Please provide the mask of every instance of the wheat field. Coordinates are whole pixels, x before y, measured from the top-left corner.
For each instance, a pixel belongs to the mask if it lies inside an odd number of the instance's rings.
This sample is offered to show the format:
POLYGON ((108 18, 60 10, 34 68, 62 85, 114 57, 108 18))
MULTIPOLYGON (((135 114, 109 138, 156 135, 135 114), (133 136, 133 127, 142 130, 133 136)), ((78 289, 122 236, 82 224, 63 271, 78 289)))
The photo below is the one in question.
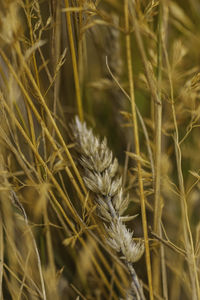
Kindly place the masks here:
POLYGON ((200 300, 200 294, 200 82, 200 2, 196 0, 181 1, 173 0, 0 0, 0 300, 72 300, 115 300, 119 299, 130 300, 200 300))

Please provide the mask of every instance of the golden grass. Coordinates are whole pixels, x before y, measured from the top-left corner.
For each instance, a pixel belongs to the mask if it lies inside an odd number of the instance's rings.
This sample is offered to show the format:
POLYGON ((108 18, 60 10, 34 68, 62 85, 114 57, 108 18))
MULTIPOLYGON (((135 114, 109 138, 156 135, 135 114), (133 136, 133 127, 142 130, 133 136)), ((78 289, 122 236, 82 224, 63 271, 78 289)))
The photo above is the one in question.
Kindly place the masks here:
POLYGON ((200 300, 199 273, 200 254, 199 221, 200 196, 199 119, 200 114, 199 95, 199 48, 200 24, 198 0, 189 1, 111 0, 44 1, 34 0, 0 0, 0 299, 109 299, 141 299, 130 294, 131 277, 126 262, 106 243, 106 231, 99 215, 95 195, 84 185, 84 174, 74 142, 71 124, 76 114, 102 138, 106 136, 110 148, 119 161, 119 172, 123 177, 123 190, 129 194, 130 202, 125 215, 138 216, 125 224, 134 234, 134 240, 143 239, 146 253, 134 266, 146 299, 193 299, 200 300))

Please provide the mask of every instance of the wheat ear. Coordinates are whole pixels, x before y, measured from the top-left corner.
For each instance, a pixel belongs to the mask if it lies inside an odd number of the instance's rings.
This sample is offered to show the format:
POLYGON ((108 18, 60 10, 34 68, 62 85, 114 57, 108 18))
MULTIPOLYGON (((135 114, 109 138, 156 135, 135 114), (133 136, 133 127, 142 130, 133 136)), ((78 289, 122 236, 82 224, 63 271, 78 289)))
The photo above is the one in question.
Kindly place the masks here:
POLYGON ((80 156, 79 160, 84 169, 84 181, 88 189, 92 191, 95 195, 95 200, 98 205, 99 214, 103 220, 108 236, 107 241, 110 247, 116 251, 121 253, 130 273, 132 280, 131 286, 135 294, 133 299, 141 300, 145 299, 144 294, 136 273, 132 264, 140 259, 144 251, 144 245, 141 241, 136 243, 133 239, 133 233, 125 226, 124 222, 133 218, 128 216, 122 216, 127 207, 129 202, 129 196, 124 197, 124 192, 122 186, 122 178, 117 175, 118 167, 118 163, 117 159, 113 157, 112 151, 108 147, 106 137, 101 141, 98 137, 94 135, 92 129, 88 128, 85 122, 81 122, 77 116, 72 126, 72 130, 80 156))

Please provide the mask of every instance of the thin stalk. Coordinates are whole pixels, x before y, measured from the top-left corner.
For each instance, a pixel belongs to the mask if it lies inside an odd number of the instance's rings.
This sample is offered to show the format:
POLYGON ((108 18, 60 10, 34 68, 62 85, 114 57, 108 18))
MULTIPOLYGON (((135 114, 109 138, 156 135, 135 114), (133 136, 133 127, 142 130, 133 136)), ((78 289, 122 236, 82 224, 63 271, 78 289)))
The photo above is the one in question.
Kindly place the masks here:
POLYGON ((178 138, 177 134, 175 134, 174 143, 175 141, 175 147, 177 166, 178 177, 180 192, 181 207, 182 217, 183 230, 185 247, 186 247, 187 257, 188 267, 189 269, 192 288, 192 299, 196 300, 200 299, 200 294, 199 283, 197 267, 195 258, 195 254, 193 240, 189 219, 188 212, 186 197, 185 192, 183 176, 182 171, 182 157, 181 150, 179 145, 178 138))
POLYGON ((45 205, 43 213, 44 219, 46 238, 46 246, 48 258, 48 262, 51 272, 52 280, 50 289, 52 297, 56 297, 57 291, 58 293, 56 286, 56 270, 54 258, 54 253, 53 249, 51 233, 49 223, 50 225, 47 209, 47 205, 45 205))
POLYGON ((159 102, 154 102, 155 110, 155 165, 155 172, 154 193, 155 193, 154 198, 155 196, 154 203, 154 224, 153 228, 155 233, 158 233, 161 219, 161 209, 162 211, 161 204, 160 194, 161 172, 161 146, 162 114, 162 106, 161 95, 162 67, 162 40, 161 36, 162 26, 162 22, 161 5, 160 3, 159 15, 158 36, 158 58, 157 65, 158 63, 157 74, 157 75, 158 96, 160 100, 159 102))
POLYGON ((30 234, 31 238, 33 242, 34 248, 36 254, 38 267, 41 283, 43 298, 43 300, 46 300, 46 293, 44 281, 42 270, 42 268, 40 256, 36 241, 34 237, 33 233, 30 227, 29 226, 28 219, 25 211, 22 205, 19 201, 17 197, 15 197, 15 200, 20 209, 23 214, 26 226, 30 234))
MULTIPOLYGON (((31 99, 29 102, 29 97, 22 85, 22 90, 27 98, 29 103, 31 106, 33 111, 41 125, 44 129, 44 130, 47 135, 47 136, 53 147, 55 152, 56 152, 61 160, 63 159, 60 152, 57 147, 52 137, 49 133, 44 123, 34 106, 32 102, 31 104, 31 99)), ((76 190, 78 194, 80 199, 83 201, 84 201, 84 197, 79 188, 69 168, 67 166, 65 169, 70 179, 76 190)), ((120 283, 116 277, 116 283, 120 290, 122 290, 122 288, 120 285, 120 283)), ((11 110, 9 113, 10 117, 12 115, 11 110)), ((99 255, 101 254, 99 250, 99 255)), ((102 259, 102 254, 101 257, 102 259)), ((9 107, 8 108, 9 110, 9 107)), ((48 175, 48 172, 47 173, 48 175)), ((94 239, 94 236, 93 237, 94 239)))
POLYGON ((3 299, 3 295, 2 291, 3 291, 2 287, 3 279, 3 273, 4 267, 3 269, 4 259, 4 250, 3 233, 3 229, 2 214, 0 214, 0 299, 3 299))
MULTIPOLYGON (((10 193, 10 188, 7 176, 2 176, 1 174, 1 188, 0 197, 1 201, 0 205, 2 218, 3 234, 5 233, 5 237, 4 242, 6 253, 6 263, 10 266, 12 266, 13 272, 17 273, 18 269, 18 263, 17 259, 16 250, 13 254, 13 250, 11 245, 12 243, 15 239, 15 233, 16 235, 14 217, 13 213, 11 200, 9 199, 10 193)), ((19 289, 19 285, 15 278, 11 275, 8 289, 11 295, 12 299, 16 299, 17 297, 17 292, 19 289)), ((2 155, 0 157, 0 173, 3 174, 4 168, 4 159, 2 155)), ((5 278, 5 271, 3 275, 5 278)))
POLYGON ((133 6, 132 13, 132 20, 133 22, 135 35, 138 46, 141 56, 145 71, 147 80, 151 94, 153 101, 160 103, 160 98, 158 97, 157 90, 154 80, 152 77, 152 73, 150 72, 148 59, 147 58, 143 42, 140 30, 138 23, 137 17, 133 6))
MULTIPOLYGON (((69 200, 62 190, 54 177, 37 151, 38 150, 34 148, 34 146, 25 132, 15 117, 13 115, 14 121, 15 123, 18 128, 22 134, 29 145, 32 149, 41 165, 45 168, 48 175, 51 180, 63 199, 66 203, 72 214, 75 218, 78 223, 80 223, 79 217, 77 220, 77 216, 73 208, 69 203, 68 199, 69 200)), ((75 228, 71 223, 68 217, 67 220, 70 227, 74 230, 75 230, 75 228)), ((9 108, 6 103, 4 103, 5 105, 6 110, 11 114, 11 112, 9 108)), ((63 209, 62 210, 60 205, 59 204, 60 209, 63 213, 65 216, 65 220, 66 218, 66 216, 63 209)), ((100 274, 102 274, 102 270, 101 273, 99 270, 100 274)), ((78 235, 76 231, 74 232, 78 235)), ((58 203, 57 204, 58 206, 58 203)))
MULTIPOLYGON (((26 102, 27 117, 28 116, 29 127, 31 139, 35 147, 37 147, 36 137, 35 132, 33 118, 30 108, 27 104, 26 102)), ((34 157, 34 158, 36 166, 38 172, 40 173, 39 165, 37 160, 35 156, 34 157)), ((18 43, 16 43, 16 47, 18 48, 18 51, 20 51, 20 44, 18 43)), ((34 67, 35 65, 35 56, 33 53, 34 67)), ((36 77, 37 79, 37 76, 36 77)))
MULTIPOLYGON (((85 186, 77 168, 71 155, 59 130, 49 109, 37 85, 35 82, 33 77, 28 67, 24 61, 24 66, 28 76, 30 79, 35 89, 38 94, 39 99, 44 107, 45 110, 52 124, 55 129, 55 131, 62 145, 74 171, 85 194, 87 194, 87 192, 85 186)), ((0 48, 0 53, 14 77, 31 108, 37 119, 43 128, 45 133, 50 141, 51 141, 53 146, 57 148, 56 144, 51 134, 47 128, 43 120, 34 105, 32 100, 28 94, 22 83, 18 77, 10 62, 3 51, 0 48)), ((17 53, 21 56, 23 55, 19 53, 17 53)), ((59 151, 58 154, 59 156, 59 151)))
MULTIPOLYGON (((144 135, 146 141, 147 149, 148 154, 151 166, 152 176, 152 178, 154 178, 155 170, 153 156, 150 144, 150 141, 147 129, 145 123, 141 114, 136 104, 136 112, 138 116, 140 122, 144 135)), ((114 81, 122 92, 127 98, 131 103, 131 99, 129 95, 121 85, 118 80, 114 75, 111 70, 108 64, 108 60, 106 56, 106 65, 111 76, 114 81)))
MULTIPOLYGON (((162 124, 162 108, 161 93, 162 71, 162 12, 162 6, 161 2, 159 8, 158 27, 158 32, 157 37, 158 41, 157 48, 157 90, 158 96, 160 100, 159 102, 153 101, 154 105, 155 119, 154 117, 155 123, 155 150, 154 154, 155 166, 154 191, 154 209, 153 228, 156 234, 161 234, 161 226, 162 204, 160 187, 161 183, 161 146, 162 140, 161 142, 162 124)), ((152 265, 153 263, 153 275, 154 273, 153 283, 154 291, 159 294, 161 285, 161 249, 159 243, 158 246, 153 256, 152 265)))
MULTIPOLYGON (((26 12, 27 21, 29 30, 31 45, 32 48, 34 45, 34 41, 33 28, 31 20, 31 15, 32 15, 30 11, 30 5, 28 0, 26 0, 26 7, 25 14, 26 12)), ((37 81, 38 86, 40 86, 39 76, 37 64, 36 59, 35 52, 34 50, 32 55, 33 63, 33 67, 36 78, 36 83, 37 81)))
MULTIPOLYGON (((54 73, 56 70, 56 66, 58 62, 60 55, 61 49, 61 26, 60 22, 61 16, 61 9, 60 4, 58 1, 53 8, 55 11, 54 10, 55 20, 55 28, 53 31, 53 46, 52 51, 53 49, 52 57, 53 55, 54 73)), ((53 108, 54 114, 56 117, 57 109, 57 102, 59 97, 60 81, 60 71, 59 74, 58 73, 55 80, 54 91, 54 101, 53 108)))
POLYGON ((22 296, 25 285, 25 283, 27 275, 27 271, 29 262, 30 254, 31 251, 29 249, 29 251, 26 258, 25 263, 24 269, 23 272, 24 272, 21 285, 19 290, 17 300, 19 300, 23 298, 23 296, 22 296))
MULTIPOLYGON (((106 286, 109 290, 110 284, 103 271, 100 265, 99 264, 90 248, 84 240, 78 233, 76 230, 75 226, 73 224, 69 224, 74 234, 78 236, 77 237, 84 248, 85 248, 89 251, 91 258, 92 262, 93 262, 97 272, 98 272, 106 286)), ((69 220, 65 212, 60 204, 57 200, 55 196, 53 194, 51 190, 50 192, 52 199, 53 197, 53 202, 54 202, 56 206, 62 214, 65 220, 66 218, 67 222, 69 220)), ((113 298, 117 300, 118 300, 118 298, 115 292, 113 294, 113 298)), ((68 235, 68 232, 67 233, 68 235)))
MULTIPOLYGON (((56 70, 59 59, 61 52, 61 6, 61 2, 57 1, 52 1, 52 13, 54 20, 54 24, 52 35, 52 58, 55 81, 53 91, 53 112, 56 123, 56 118, 59 95, 61 78, 60 74, 60 70, 56 75, 56 70)), ((52 135, 54 138, 55 134, 55 129, 53 129, 52 135)), ((52 82, 50 85, 50 87, 53 82, 53 79, 52 82)))
MULTIPOLYGON (((83 53, 85 38, 83 31, 83 27, 84 23, 83 24, 84 14, 82 10, 80 10, 79 14, 78 31, 78 68, 79 75, 80 89, 81 97, 82 95, 82 91, 84 79, 84 63, 83 58, 84 60, 84 53, 83 53)), ((79 0, 79 5, 83 10, 84 6, 84 0, 79 0)))
MULTIPOLYGON (((133 132, 134 136, 135 148, 136 156, 137 154, 140 158, 140 148, 139 141, 138 128, 136 110, 134 90, 133 72, 132 67, 131 43, 131 41, 130 34, 128 34, 129 30, 129 23, 128 4, 129 0, 125 0, 124 4, 125 22, 125 28, 127 33, 126 36, 126 48, 127 56, 128 72, 131 103, 133 123, 133 132)), ((142 221, 144 236, 145 250, 146 264, 148 280, 149 288, 149 294, 150 300, 154 299, 152 284, 152 277, 151 268, 150 253, 148 235, 147 222, 146 213, 145 200, 143 182, 142 173, 142 169, 141 164, 139 160, 137 160, 138 178, 139 187, 141 204, 142 221)))
MULTIPOLYGON (((72 25, 71 20, 70 11, 66 10, 66 15, 68 32, 69 36, 70 48, 71 52, 73 69, 74 75, 75 88, 76 92, 76 97, 78 110, 78 114, 81 121, 84 119, 83 114, 82 101, 81 97, 80 84, 79 79, 77 62, 75 48, 73 34, 72 25)), ((69 8, 69 1, 67 0, 65 0, 65 4, 66 8, 69 8)))
POLYGON ((136 273, 134 268, 133 267, 131 263, 127 263, 127 266, 129 270, 129 272, 131 276, 133 285, 134 285, 134 289, 136 292, 136 294, 137 300, 145 300, 145 298, 143 292, 143 291, 140 284, 136 273))
MULTIPOLYGON (((25 285, 23 286, 31 293, 37 297, 38 297, 38 294, 41 299, 42 297, 42 295, 40 290, 35 286, 35 287, 37 291, 36 293, 31 287, 30 287, 26 284, 24 283, 23 282, 22 279, 17 276, 15 272, 13 272, 11 268, 6 264, 4 263, 3 267, 9 272, 11 276, 15 278, 20 285, 20 287, 23 283, 25 285)), ((9 283, 6 272, 4 274, 4 279, 6 282, 8 286, 9 284, 9 283)), ((31 283, 34 285, 34 282, 31 283)), ((15 299, 17 298, 13 298, 11 299, 15 299)), ((10 290, 9 292, 11 292, 10 290)))
MULTIPOLYGON (((168 293, 167 276, 166 266, 165 257, 165 249, 163 244, 161 242, 160 249, 161 266, 162 282, 163 296, 165 300, 169 299, 168 298, 168 293)), ((162 233, 161 224, 160 226, 160 230, 159 234, 162 238, 162 233)))
MULTIPOLYGON (((45 169, 48 176, 52 182, 62 198, 64 200, 68 207, 76 222, 81 225, 84 225, 82 221, 76 212, 65 193, 64 193, 56 179, 55 179, 53 175, 42 158, 39 154, 37 150, 32 143, 30 139, 16 118, 12 113, 12 112, 6 102, 4 100, 4 104, 7 111, 13 119, 16 125, 34 153, 36 156, 39 162, 43 167, 45 169)), ((82 245, 86 247, 86 244, 76 231, 75 227, 65 213, 63 209, 54 196, 54 200, 56 200, 56 205, 60 207, 59 208, 68 224, 73 231, 78 237, 82 245)), ((92 259, 96 268, 97 268, 98 272, 102 278, 108 288, 109 288, 109 283, 103 272, 101 268, 94 257, 92 259)), ((50 193, 53 198, 53 195, 51 191, 50 192, 50 193)), ((115 299, 117 299, 116 295, 115 294, 115 299)), ((118 283, 118 284, 120 288, 119 281, 118 283)))
MULTIPOLYGON (((31 15, 29 2, 30 1, 26 0, 26 8, 27 6, 26 12, 25 10, 28 25, 30 37, 31 44, 32 48, 34 45, 34 41, 33 28, 31 20, 31 15)), ((35 146, 36 146, 36 138, 35 134, 34 125, 32 114, 29 106, 27 104, 26 106, 29 124, 30 131, 32 140, 35 146)), ((32 55, 33 63, 33 67, 38 87, 40 87, 40 83, 38 69, 36 59, 35 52, 34 50, 32 55)), ((34 159, 36 164, 37 171, 40 172, 38 162, 35 156, 34 155, 34 159)), ((17 41, 16 46, 17 47, 20 52, 20 45, 17 41)))
POLYGON ((4 102, 3 104, 7 111, 13 119, 17 127, 28 144, 34 153, 42 167, 43 167, 50 179, 53 183, 56 188, 67 205, 70 211, 77 221, 79 224, 79 219, 77 216, 77 214, 73 207, 68 198, 65 194, 61 188, 59 184, 51 172, 42 158, 38 152, 37 148, 35 148, 32 142, 24 130, 21 125, 13 114, 11 110, 5 101, 4 102))
POLYGON ((182 170, 182 156, 179 139, 179 135, 178 126, 176 118, 176 113, 174 99, 174 94, 172 78, 171 73, 171 67, 169 61, 167 50, 165 43, 163 43, 163 47, 167 68, 170 87, 171 104, 173 120, 175 129, 174 137, 174 141, 176 158, 178 178, 180 194, 179 193, 180 200, 182 220, 183 233, 185 246, 187 255, 187 262, 190 276, 190 280, 192 288, 192 300, 196 300, 200 299, 200 291, 198 275, 197 267, 196 263, 193 239, 189 220, 187 204, 183 175, 182 170))

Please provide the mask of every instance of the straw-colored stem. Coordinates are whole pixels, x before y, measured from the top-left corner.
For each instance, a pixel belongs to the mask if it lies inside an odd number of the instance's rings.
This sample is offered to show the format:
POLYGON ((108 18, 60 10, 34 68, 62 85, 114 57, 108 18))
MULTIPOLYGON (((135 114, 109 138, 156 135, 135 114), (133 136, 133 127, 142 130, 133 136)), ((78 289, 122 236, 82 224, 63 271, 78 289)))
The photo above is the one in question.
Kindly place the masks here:
MULTIPOLYGON (((27 22, 29 30, 31 44, 32 48, 34 45, 34 41, 33 28, 31 19, 30 6, 29 2, 30 1, 26 0, 26 12, 27 22)), ((35 51, 34 51, 32 55, 33 63, 34 72, 36 77, 36 81, 39 87, 40 85, 39 76, 37 64, 36 60, 35 51)))
POLYGON ((14 115, 13 115, 11 110, 5 101, 4 102, 3 104, 8 113, 13 119, 17 127, 20 131, 26 141, 34 153, 37 158, 39 162, 44 168, 44 169, 49 177, 50 178, 57 189, 61 196, 65 201, 70 211, 75 218, 78 222, 79 223, 77 216, 77 214, 74 209, 70 203, 68 198, 65 194, 61 188, 59 184, 51 172, 42 158, 39 154, 37 148, 35 148, 29 137, 27 135, 23 128, 14 115))
MULTIPOLYGON (((34 44, 34 40, 32 23, 31 19, 30 6, 27 0, 26 1, 26 5, 27 13, 26 11, 27 22, 29 30, 31 45, 33 48, 34 44)), ((36 147, 36 139, 34 127, 33 117, 29 106, 27 104, 26 106, 27 112, 29 124, 31 136, 33 143, 36 147)), ((38 87, 40 87, 39 75, 37 65, 35 53, 35 51, 34 50, 32 55, 33 63, 33 67, 38 87)), ((37 159, 34 157, 36 165, 37 170, 40 174, 40 171, 37 159)), ((17 41, 16 46, 18 49, 19 52, 20 50, 20 45, 17 41)))
POLYGON ((157 233, 159 232, 159 228, 161 219, 161 208, 162 210, 161 203, 160 194, 161 172, 161 143, 162 115, 162 111, 161 90, 161 85, 162 75, 161 71, 162 67, 162 47, 161 42, 162 44, 161 37, 162 23, 161 18, 162 20, 161 11, 161 6, 160 8, 159 12, 158 45, 158 59, 157 78, 158 92, 158 96, 160 100, 159 102, 154 102, 155 106, 155 127, 154 125, 155 131, 155 156, 154 154, 155 162, 155 172, 154 193, 154 232, 157 233))
MULTIPOLYGON (((20 131, 23 136, 36 156, 41 165, 44 167, 48 176, 58 191, 60 195, 65 202, 77 223, 81 226, 84 224, 72 206, 68 198, 63 191, 51 172, 39 154, 37 150, 34 146, 24 130, 18 121, 12 113, 12 112, 6 102, 4 102, 5 107, 8 112, 13 119, 17 127, 20 131)), ((53 199, 56 200, 56 204, 59 208, 70 227, 77 236, 84 247, 86 247, 86 243, 84 241, 79 235, 75 229, 74 225, 72 224, 70 220, 65 213, 63 209, 56 199, 53 195, 51 191, 50 192, 51 196, 55 198, 53 199)), ((102 278, 108 288, 109 288, 109 283, 104 274, 101 268, 95 258, 92 255, 92 260, 97 269, 98 272, 102 278)), ((116 295, 115 294, 115 299, 117 299, 116 295)))
POLYGON ((50 267, 51 275, 53 280, 52 281, 50 291, 51 289, 52 296, 56 297, 57 292, 56 287, 56 270, 54 258, 54 254, 51 233, 49 223, 50 223, 49 220, 47 209, 47 205, 45 205, 43 215, 44 215, 44 219, 46 235, 46 246, 48 257, 49 269, 50 267))
MULTIPOLYGON (((74 217, 77 222, 81 225, 82 223, 79 216, 77 214, 74 209, 71 205, 68 198, 64 193, 60 186, 56 180, 39 154, 32 143, 27 135, 17 120, 12 114, 7 104, 4 102, 5 107, 9 114, 11 114, 14 119, 14 121, 24 138, 27 142, 35 154, 37 158, 40 163, 46 170, 46 172, 49 177, 52 181, 54 185, 67 205, 70 211, 74 217)), ((97 268, 99 273, 102 277, 107 287, 109 287, 109 283, 100 267, 97 262, 96 259, 92 259, 97 268)), ((59 208, 62 213, 67 221, 69 225, 74 232, 78 236, 79 236, 77 232, 76 231, 74 226, 66 215, 64 211, 59 204, 59 208)), ((80 238, 81 243, 86 247, 86 243, 82 240, 84 239, 80 238)), ((56 204, 58 207, 58 203, 56 200, 56 204)), ((56 199, 55 196, 54 199, 56 199)), ((116 296, 115 299, 117 299, 116 296)))
MULTIPOLYGON (((152 176, 153 179, 155 175, 155 168, 154 163, 153 156, 151 148, 150 141, 147 129, 145 123, 141 114, 136 104, 136 112, 143 131, 146 142, 148 154, 151 166, 152 176)), ((112 78, 122 92, 131 103, 131 99, 129 95, 125 90, 120 84, 119 82, 112 72, 108 64, 107 57, 106 60, 106 64, 109 72, 112 78)))
MULTIPOLYGON (((54 73, 56 70, 56 66, 58 62, 60 56, 61 48, 61 10, 60 3, 54 2, 53 3, 55 6, 53 8, 55 24, 55 27, 53 31, 53 39, 52 44, 53 42, 52 53, 52 57, 53 61, 54 73)), ((53 108, 54 116, 56 116, 57 110, 57 103, 59 98, 60 80, 60 71, 55 78, 54 91, 54 99, 53 108)))
MULTIPOLYGON (((161 180, 161 146, 162 140, 161 142, 162 124, 162 105, 161 96, 162 66, 162 35, 161 37, 162 31, 162 7, 160 2, 159 10, 158 25, 158 29, 157 40, 158 38, 157 55, 157 84, 158 96, 160 100, 159 102, 153 101, 154 105, 155 119, 154 117, 155 123, 154 127, 155 131, 155 150, 154 154, 155 166, 154 191, 154 209, 153 228, 156 234, 161 234, 161 225, 162 203, 160 190, 161 180)), ((154 276, 153 279, 153 283, 154 291, 159 294, 160 293, 161 281, 161 251, 159 243, 158 246, 153 256, 152 262, 153 268, 153 272, 154 276)))
MULTIPOLYGON (((56 145, 52 137, 49 133, 44 123, 34 106, 31 100, 25 90, 22 84, 19 86, 22 88, 22 92, 24 93, 27 100, 28 100, 29 104, 31 107, 38 120, 43 128, 53 147, 55 152, 56 152, 61 160, 63 159, 61 154, 56 145)), ((81 200, 84 201, 84 198, 69 168, 67 166, 65 169, 77 192, 81 200)), ((120 290, 122 290, 122 286, 121 288, 120 283, 117 279, 116 282, 116 283, 120 290)), ((39 158, 39 161, 44 167, 47 172, 47 175, 49 175, 49 171, 47 171, 43 161, 42 164, 39 158)), ((12 112, 9 109, 9 107, 7 107, 10 116, 12 116, 12 112)), ((56 183, 55 185, 57 186, 59 190, 61 190, 58 184, 56 183)), ((66 201, 67 201, 66 196, 63 195, 63 192, 61 192, 66 201)), ((50 178, 55 178, 52 176, 50 176, 50 178)), ((37 153, 36 156, 38 155, 37 153)), ((19 83, 20 84, 20 80, 19 83)))
MULTIPOLYGON (((24 61, 24 67, 34 87, 38 94, 38 96, 51 122, 60 141, 64 148, 66 154, 78 179, 83 190, 86 195, 86 191, 85 186, 77 168, 71 155, 59 130, 51 113, 36 83, 35 82, 33 77, 28 67, 24 61)), ((4 52, 0 49, 0 53, 17 82, 21 90, 24 95, 37 119, 41 125, 44 130, 45 133, 50 141, 52 141, 52 146, 53 144, 55 148, 57 148, 56 144, 40 115, 34 105, 32 100, 25 89, 23 85, 9 61, 4 52)), ((22 57, 22 53, 18 53, 20 57, 22 57)), ((59 151, 58 154, 59 156, 59 151)))
MULTIPOLYGON (((85 248, 89 251, 91 259, 94 264, 95 267, 97 271, 101 277, 103 281, 109 290, 110 284, 103 271, 101 267, 95 257, 93 253, 92 253, 90 248, 84 240, 77 232, 75 228, 75 225, 74 227, 72 223, 70 226, 70 227, 75 235, 77 235, 77 237, 84 248, 85 248)), ((50 193, 56 206, 62 214, 64 218, 64 219, 68 220, 68 218, 66 214, 60 204, 55 197, 51 191, 50 192, 50 193)), ((118 297, 114 291, 113 293, 113 298, 117 300, 118 300, 118 297)))
POLYGON ((45 300, 47 299, 46 295, 46 291, 45 286, 43 275, 41 262, 40 255, 35 239, 30 227, 29 228, 28 219, 26 213, 22 205, 18 200, 17 203, 19 206, 23 214, 26 225, 31 237, 33 244, 37 259, 38 268, 40 277, 41 284, 42 290, 43 300, 45 300))
POLYGON ((3 229, 2 214, 0 214, 0 246, 1 244, 0 249, 0 299, 3 299, 2 291, 3 291, 2 287, 3 279, 3 271, 4 255, 4 251, 3 234, 3 229))
MULTIPOLYGON (((79 77, 78 72, 78 68, 77 63, 76 54, 74 42, 72 26, 71 19, 70 11, 66 11, 67 26, 68 30, 70 46, 71 53, 72 59, 73 68, 74 76, 75 87, 76 93, 76 97, 78 110, 78 114, 81 121, 83 121, 83 112, 81 95, 79 77)), ((69 1, 67 0, 65 0, 65 4, 66 8, 69 8, 69 1)))
MULTIPOLYGON (((33 143, 35 146, 36 148, 36 138, 34 126, 33 117, 29 106, 27 104, 26 107, 28 119, 30 132, 31 139, 33 143)), ((39 174, 40 172, 40 171, 39 167, 38 162, 35 156, 34 157, 34 161, 35 159, 36 167, 39 174)), ((20 51, 20 44, 18 43, 16 43, 16 47, 18 48, 18 51, 20 51)), ((33 53, 34 67, 35 65, 35 56, 33 53)), ((36 77, 37 79, 37 76, 36 77)))
MULTIPOLYGON (((128 71, 129 83, 131 103, 133 123, 133 131, 134 136, 135 148, 136 156, 137 154, 140 158, 140 147, 139 142, 138 127, 136 111, 134 91, 134 86, 132 66, 131 43, 131 41, 130 34, 128 34, 129 30, 129 23, 128 4, 129 0, 125 0, 125 6, 124 4, 125 12, 125 28, 127 33, 126 36, 126 45, 127 57, 128 71)), ((137 160, 138 178, 139 187, 142 218, 143 230, 144 236, 145 250, 146 264, 148 280, 149 288, 149 296, 151 300, 155 299, 153 295, 152 280, 151 266, 150 255, 149 243, 148 236, 147 222, 146 213, 145 200, 143 183, 142 172, 141 164, 139 160, 137 160)))
POLYGON ((188 268, 189 268, 191 282, 192 288, 192 299, 196 300, 200 299, 200 291, 198 275, 197 267, 196 263, 194 247, 192 234, 190 226, 186 197, 185 192, 183 176, 182 171, 182 158, 180 146, 179 146, 177 134, 175 134, 174 143, 175 141, 175 148, 177 164, 178 179, 179 183, 180 195, 181 204, 182 220, 183 227, 184 241, 186 249, 187 255, 188 268))

